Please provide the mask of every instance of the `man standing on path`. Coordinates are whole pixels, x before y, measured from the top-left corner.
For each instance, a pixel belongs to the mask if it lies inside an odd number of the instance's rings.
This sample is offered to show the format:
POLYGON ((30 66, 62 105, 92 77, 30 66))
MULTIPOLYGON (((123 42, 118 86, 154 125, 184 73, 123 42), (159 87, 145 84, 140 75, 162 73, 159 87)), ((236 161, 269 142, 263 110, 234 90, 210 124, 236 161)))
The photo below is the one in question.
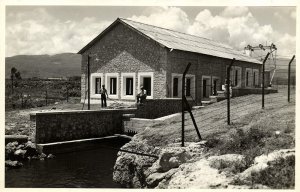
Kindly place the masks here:
POLYGON ((107 90, 105 89, 105 85, 102 85, 102 87, 100 91, 101 95, 101 106, 102 108, 107 107, 106 98, 108 98, 107 90))

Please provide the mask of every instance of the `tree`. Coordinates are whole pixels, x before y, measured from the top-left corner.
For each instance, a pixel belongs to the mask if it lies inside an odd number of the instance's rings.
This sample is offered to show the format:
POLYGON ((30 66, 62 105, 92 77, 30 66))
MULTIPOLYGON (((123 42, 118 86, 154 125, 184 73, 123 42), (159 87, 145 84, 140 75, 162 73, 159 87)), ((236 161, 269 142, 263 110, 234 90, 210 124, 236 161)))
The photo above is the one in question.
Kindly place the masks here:
POLYGON ((19 80, 23 79, 21 77, 21 73, 18 71, 17 70, 15 67, 12 67, 11 70, 11 77, 12 95, 14 92, 14 87, 17 87, 18 85, 18 80, 19 80), (13 80, 15 79, 16 81, 13 80))
POLYGON ((12 91, 12 95, 14 92, 14 80, 15 74, 17 71, 18 70, 14 67, 12 67, 11 70, 11 84, 12 88, 11 86, 12 91))

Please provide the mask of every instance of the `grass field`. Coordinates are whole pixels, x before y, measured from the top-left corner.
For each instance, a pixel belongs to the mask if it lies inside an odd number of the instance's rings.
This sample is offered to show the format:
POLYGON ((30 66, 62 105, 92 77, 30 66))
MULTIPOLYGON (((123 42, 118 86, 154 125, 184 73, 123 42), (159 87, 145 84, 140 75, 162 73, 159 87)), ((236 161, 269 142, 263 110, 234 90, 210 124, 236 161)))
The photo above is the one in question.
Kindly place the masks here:
POLYGON ((22 109, 29 108, 40 107, 57 102, 66 100, 70 97, 80 97, 81 92, 80 91, 80 80, 58 80, 36 79, 25 79, 19 80, 14 82, 14 87, 12 88, 10 79, 6 79, 5 84, 6 84, 5 91, 5 110, 7 111, 17 109, 22 109))
MULTIPOLYGON (((262 110, 261 95, 251 95, 234 98, 231 99, 231 125, 227 125, 227 102, 226 100, 204 107, 203 109, 193 110, 194 115, 200 132, 204 140, 207 140, 211 148, 210 153, 217 154, 236 153, 250 155, 254 157, 277 149, 295 148, 295 96, 293 95, 290 103, 287 102, 287 98, 286 89, 282 89, 277 93, 265 96, 265 108, 262 110)), ((150 145, 157 146, 164 146, 168 144, 181 141, 181 118, 168 124, 159 124, 139 134, 137 136, 147 140, 150 145)), ((188 113, 186 113, 185 130, 185 141, 199 141, 191 119, 188 113)))

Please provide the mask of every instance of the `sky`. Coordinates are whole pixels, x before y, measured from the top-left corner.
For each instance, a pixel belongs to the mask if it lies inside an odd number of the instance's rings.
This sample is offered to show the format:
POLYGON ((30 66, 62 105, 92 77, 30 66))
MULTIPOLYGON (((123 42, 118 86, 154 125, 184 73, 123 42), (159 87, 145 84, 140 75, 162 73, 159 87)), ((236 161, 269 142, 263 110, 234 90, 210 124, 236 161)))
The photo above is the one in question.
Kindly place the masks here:
POLYGON ((296 7, 214 7, 192 6, 176 7, 172 6, 168 7, 114 6, 6 6, 5 31, 5 56, 24 55, 54 54, 68 52, 76 53, 116 19, 119 17, 133 20, 170 29, 219 41, 227 44, 238 50, 243 50, 246 45, 258 46, 260 44, 269 45, 273 43, 278 47, 277 55, 285 57, 290 57, 296 53, 296 7))

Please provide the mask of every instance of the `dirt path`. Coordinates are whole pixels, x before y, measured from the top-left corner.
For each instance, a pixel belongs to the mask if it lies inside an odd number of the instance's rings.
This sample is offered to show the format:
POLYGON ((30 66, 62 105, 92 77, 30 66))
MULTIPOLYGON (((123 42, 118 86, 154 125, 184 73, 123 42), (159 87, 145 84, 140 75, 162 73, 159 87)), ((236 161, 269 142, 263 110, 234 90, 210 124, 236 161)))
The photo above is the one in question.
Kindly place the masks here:
MULTIPOLYGON (((209 105, 201 109, 193 110, 193 113, 200 132, 202 136, 207 137, 213 135, 224 135, 231 129, 239 127, 248 127, 255 123, 260 119, 265 119, 272 116, 274 120, 274 124, 279 123, 279 124, 276 128, 281 125, 285 127, 287 123, 294 122, 295 114, 295 98, 294 94, 289 104, 287 101, 286 91, 280 91, 279 93, 271 94, 265 96, 265 109, 262 109, 261 95, 250 95, 234 98, 231 99, 231 125, 227 126, 227 100, 209 105), (277 119, 273 117, 278 111, 287 112, 286 116, 277 117, 277 119), (255 118, 255 122, 251 122, 254 120, 255 118)), ((181 119, 177 119, 169 124, 162 124, 154 127, 155 128, 141 134, 141 136, 149 140, 150 144, 157 145, 164 145, 181 139, 181 119)), ((189 114, 186 112, 185 131, 185 139, 188 141, 196 141, 198 140, 196 132, 189 114)))

